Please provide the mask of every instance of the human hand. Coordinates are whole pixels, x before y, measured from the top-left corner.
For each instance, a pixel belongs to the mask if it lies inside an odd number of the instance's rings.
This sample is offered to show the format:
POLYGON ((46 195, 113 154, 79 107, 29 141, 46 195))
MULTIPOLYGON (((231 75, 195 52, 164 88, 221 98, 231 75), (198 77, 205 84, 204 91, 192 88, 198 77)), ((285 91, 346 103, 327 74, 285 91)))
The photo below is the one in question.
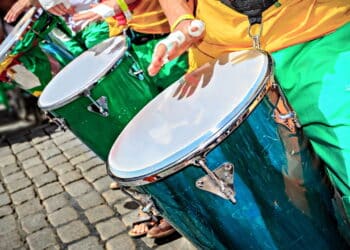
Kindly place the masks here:
POLYGON ((168 37, 158 43, 155 48, 153 54, 152 61, 148 68, 148 72, 150 76, 156 75, 160 70, 164 64, 173 59, 177 57, 183 53, 194 44, 199 42, 203 38, 205 26, 203 22, 199 20, 184 20, 176 27, 175 31, 171 33, 168 37))
POLYGON ((62 3, 60 3, 46 10, 49 12, 57 16, 69 15, 73 15, 75 12, 74 7, 66 7, 66 5, 62 3))
POLYGON ((14 3, 6 14, 4 18, 5 21, 9 23, 11 23, 17 20, 18 17, 29 8, 33 5, 33 1, 31 0, 18 0, 18 1, 14 3))
POLYGON ((103 2, 105 3, 91 5, 92 8, 88 10, 79 12, 74 14, 72 20, 76 22, 82 21, 86 21, 87 23, 94 22, 105 19, 105 18, 116 15, 115 14, 114 5, 116 5, 116 2, 112 1, 114 2, 103 2))

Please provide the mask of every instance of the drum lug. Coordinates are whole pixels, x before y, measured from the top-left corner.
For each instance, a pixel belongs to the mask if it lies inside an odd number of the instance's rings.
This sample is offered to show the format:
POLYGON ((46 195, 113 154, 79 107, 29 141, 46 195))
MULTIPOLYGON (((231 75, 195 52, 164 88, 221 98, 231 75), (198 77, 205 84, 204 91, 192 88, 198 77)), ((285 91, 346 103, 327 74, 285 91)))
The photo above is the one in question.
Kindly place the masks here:
POLYGON ((214 194, 230 201, 235 204, 236 202, 235 195, 236 193, 234 187, 234 165, 228 162, 224 163, 213 171, 210 170, 203 159, 201 159, 196 163, 201 167, 202 167, 207 174, 196 181, 196 186, 197 188, 214 194))
POLYGON ((53 123, 57 125, 59 129, 63 130, 61 131, 65 131, 69 128, 68 127, 66 123, 64 118, 60 118, 52 116, 51 114, 46 111, 44 113, 45 115, 48 119, 50 123, 53 123))
POLYGON ((88 111, 98 114, 104 117, 108 117, 109 115, 108 100, 106 96, 102 96, 96 100, 93 99, 88 91, 87 90, 84 94, 92 103, 87 108, 88 111))

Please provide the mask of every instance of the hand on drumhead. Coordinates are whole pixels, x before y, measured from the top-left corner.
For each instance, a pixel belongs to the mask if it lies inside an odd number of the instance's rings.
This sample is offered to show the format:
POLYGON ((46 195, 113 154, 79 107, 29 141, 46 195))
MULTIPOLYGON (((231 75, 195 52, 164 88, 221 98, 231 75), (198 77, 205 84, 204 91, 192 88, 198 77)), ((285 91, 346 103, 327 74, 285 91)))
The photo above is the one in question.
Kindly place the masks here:
POLYGON ((46 10, 49 12, 57 16, 69 15, 73 15, 75 12, 74 8, 72 7, 67 7, 62 3, 60 3, 46 10))
MULTIPOLYGON (((11 23, 17 20, 18 17, 29 8, 33 5, 33 4, 32 0, 19 0, 13 4, 5 16, 4 19, 6 22, 11 23)), ((37 2, 36 4, 38 4, 37 2)))
POLYGON ((73 21, 77 22, 79 21, 83 21, 94 22, 105 19, 105 18, 113 16, 116 14, 115 11, 114 6, 115 8, 116 3, 115 1, 111 2, 107 1, 103 3, 91 5, 92 8, 88 10, 77 13, 73 15, 73 21))
POLYGON ((184 20, 176 27, 175 31, 171 33, 168 37, 158 43, 155 48, 153 54, 152 61, 148 68, 148 72, 150 76, 156 75, 160 70, 164 64, 173 59, 179 56, 185 52, 189 48, 194 44, 199 42, 203 38, 204 34, 204 23, 199 20, 184 20))

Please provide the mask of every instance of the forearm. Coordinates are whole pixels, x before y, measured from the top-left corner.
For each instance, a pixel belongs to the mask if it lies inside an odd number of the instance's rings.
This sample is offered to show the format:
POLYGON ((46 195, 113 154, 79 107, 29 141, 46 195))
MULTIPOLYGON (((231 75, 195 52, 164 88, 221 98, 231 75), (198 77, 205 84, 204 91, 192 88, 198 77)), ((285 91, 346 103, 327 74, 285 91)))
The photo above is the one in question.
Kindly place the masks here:
MULTIPOLYGON (((185 0, 159 0, 159 2, 167 18, 170 25, 170 26, 174 24, 174 23, 178 18, 179 17, 186 14, 191 14, 193 13, 193 9, 191 8, 192 4, 190 4, 185 0)), ((191 3, 194 0, 190 0, 191 3)))

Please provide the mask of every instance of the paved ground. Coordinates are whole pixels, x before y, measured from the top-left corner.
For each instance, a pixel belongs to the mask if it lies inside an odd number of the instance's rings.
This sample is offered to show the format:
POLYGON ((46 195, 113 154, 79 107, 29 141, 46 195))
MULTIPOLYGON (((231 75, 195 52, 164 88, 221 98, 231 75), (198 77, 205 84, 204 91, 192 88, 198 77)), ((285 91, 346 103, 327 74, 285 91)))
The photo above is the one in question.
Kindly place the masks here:
POLYGON ((132 239, 126 234, 137 215, 137 204, 118 190, 114 191, 108 189, 112 179, 107 175, 105 163, 101 160, 75 137, 71 132, 57 130, 56 126, 47 124, 34 126, 31 122, 4 120, 4 116, 0 113, 0 249, 68 249, 72 250, 85 249, 172 249, 193 250, 194 248, 188 241, 179 235, 158 241, 144 237, 140 239, 132 239))

